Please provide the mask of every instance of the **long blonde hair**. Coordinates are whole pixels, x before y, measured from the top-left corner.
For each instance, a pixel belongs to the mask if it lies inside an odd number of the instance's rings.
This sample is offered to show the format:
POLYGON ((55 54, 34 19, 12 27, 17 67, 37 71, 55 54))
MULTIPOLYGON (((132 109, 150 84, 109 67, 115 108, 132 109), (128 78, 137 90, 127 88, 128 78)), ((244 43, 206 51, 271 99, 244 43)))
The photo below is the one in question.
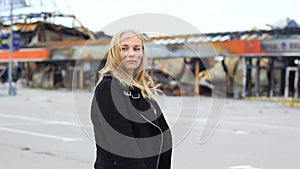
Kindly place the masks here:
POLYGON ((149 75, 146 70, 147 66, 147 59, 145 55, 144 48, 145 37, 144 36, 139 34, 133 30, 126 30, 118 33, 114 35, 110 43, 109 52, 108 50, 107 56, 107 60, 105 66, 101 69, 99 73, 100 73, 98 83, 102 80, 105 74, 109 73, 111 74, 118 79, 125 85, 132 86, 134 86, 140 89, 143 96, 144 97, 150 99, 155 99, 156 88, 155 90, 154 88, 154 84, 152 79, 149 75), (128 33, 132 34, 138 37, 141 41, 143 56, 140 65, 135 72, 134 77, 129 76, 129 74, 123 69, 121 64, 122 60, 120 56, 120 52, 121 48, 120 49, 121 40, 122 42, 121 36, 128 33))

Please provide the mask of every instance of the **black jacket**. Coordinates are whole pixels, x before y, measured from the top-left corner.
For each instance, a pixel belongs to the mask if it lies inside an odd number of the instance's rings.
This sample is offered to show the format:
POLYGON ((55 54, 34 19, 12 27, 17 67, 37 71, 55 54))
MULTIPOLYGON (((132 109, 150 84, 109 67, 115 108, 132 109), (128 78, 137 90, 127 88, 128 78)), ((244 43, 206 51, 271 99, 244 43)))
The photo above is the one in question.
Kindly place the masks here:
POLYGON ((97 157, 94 165, 95 169, 171 169, 172 138, 169 127, 157 103, 152 100, 150 101, 142 97, 141 91, 137 88, 124 85, 118 80, 110 75, 106 75, 100 83, 96 87, 91 107, 91 119, 93 124, 97 150, 97 157))

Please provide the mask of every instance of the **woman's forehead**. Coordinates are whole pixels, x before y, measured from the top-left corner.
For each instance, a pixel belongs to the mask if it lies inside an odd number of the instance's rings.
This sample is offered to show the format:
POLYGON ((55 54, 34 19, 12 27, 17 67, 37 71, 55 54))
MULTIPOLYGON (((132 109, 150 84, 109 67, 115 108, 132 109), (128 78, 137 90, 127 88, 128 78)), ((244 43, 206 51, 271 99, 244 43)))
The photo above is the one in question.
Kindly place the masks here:
POLYGON ((123 42, 124 43, 125 41, 125 43, 129 41, 131 41, 137 43, 142 43, 141 39, 135 34, 133 33, 125 33, 121 35, 120 40, 121 44, 123 42))

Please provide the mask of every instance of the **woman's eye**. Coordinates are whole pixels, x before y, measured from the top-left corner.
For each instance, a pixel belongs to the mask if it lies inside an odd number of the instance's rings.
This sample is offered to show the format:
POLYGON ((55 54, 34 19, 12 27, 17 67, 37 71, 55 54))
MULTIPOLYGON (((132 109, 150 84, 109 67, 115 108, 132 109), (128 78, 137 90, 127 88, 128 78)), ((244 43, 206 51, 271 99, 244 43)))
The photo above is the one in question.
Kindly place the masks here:
POLYGON ((122 49, 121 47, 121 51, 127 51, 128 48, 123 47, 122 49))

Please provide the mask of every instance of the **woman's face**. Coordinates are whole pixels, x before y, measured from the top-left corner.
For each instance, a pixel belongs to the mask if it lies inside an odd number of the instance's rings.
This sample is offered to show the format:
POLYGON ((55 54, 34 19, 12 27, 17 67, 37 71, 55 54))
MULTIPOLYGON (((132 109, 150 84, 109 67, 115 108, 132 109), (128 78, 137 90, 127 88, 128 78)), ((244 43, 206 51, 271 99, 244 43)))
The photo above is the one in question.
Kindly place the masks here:
POLYGON ((135 70, 140 66, 143 55, 143 49, 142 42, 135 34, 131 33, 126 33, 121 36, 120 51, 120 55, 122 59, 123 64, 129 73, 133 75, 134 71, 135 70))

